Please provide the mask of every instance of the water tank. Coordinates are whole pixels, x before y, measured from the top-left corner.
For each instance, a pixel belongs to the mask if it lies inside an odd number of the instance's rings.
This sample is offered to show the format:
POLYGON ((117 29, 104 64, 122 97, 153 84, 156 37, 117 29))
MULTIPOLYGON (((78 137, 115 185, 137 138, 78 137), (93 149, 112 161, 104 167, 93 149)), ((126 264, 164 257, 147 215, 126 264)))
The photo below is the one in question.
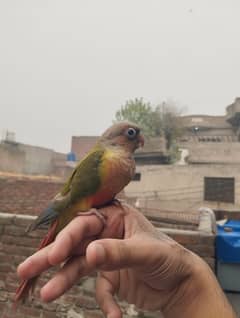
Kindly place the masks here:
POLYGON ((70 151, 67 155, 67 161, 70 162, 76 162, 76 157, 75 153, 71 152, 70 151))

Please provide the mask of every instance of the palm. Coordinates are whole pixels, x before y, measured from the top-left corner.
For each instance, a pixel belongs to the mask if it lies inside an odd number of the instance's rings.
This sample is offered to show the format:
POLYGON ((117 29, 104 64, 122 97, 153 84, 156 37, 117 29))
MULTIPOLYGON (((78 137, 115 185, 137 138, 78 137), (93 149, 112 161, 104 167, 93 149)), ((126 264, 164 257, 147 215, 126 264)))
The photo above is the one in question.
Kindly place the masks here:
POLYGON ((178 286, 180 281, 188 274, 186 259, 183 263, 184 252, 185 250, 178 245, 179 249, 176 249, 176 243, 168 237, 153 227, 142 215, 132 210, 124 215, 124 227, 125 231, 123 243, 126 242, 134 247, 135 245, 135 253, 140 255, 136 264, 121 264, 122 269, 115 271, 109 271, 109 266, 107 267, 108 271, 102 271, 97 282, 98 289, 101 290, 103 285, 107 285, 118 296, 120 300, 125 300, 129 303, 135 304, 139 308, 151 310, 160 309, 159 304, 159 298, 161 298, 161 307, 167 303, 172 294, 178 286), (136 248, 140 246, 141 248, 137 252, 136 248), (178 257, 180 252, 183 257, 178 257))

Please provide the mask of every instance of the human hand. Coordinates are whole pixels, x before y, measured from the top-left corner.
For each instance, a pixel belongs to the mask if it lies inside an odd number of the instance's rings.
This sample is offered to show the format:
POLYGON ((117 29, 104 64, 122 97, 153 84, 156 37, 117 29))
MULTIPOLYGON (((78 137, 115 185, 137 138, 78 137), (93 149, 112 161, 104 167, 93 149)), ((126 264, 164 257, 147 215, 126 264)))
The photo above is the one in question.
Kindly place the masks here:
MULTIPOLYGON (((138 308, 152 310, 162 310, 167 317, 181 317, 199 317, 188 315, 185 308, 191 301, 195 303, 196 296, 201 296, 199 289, 202 285, 202 272, 206 272, 209 282, 213 284, 210 272, 197 256, 184 248, 152 226, 142 214, 129 206, 119 207, 114 205, 101 209, 107 220, 105 227, 102 232, 102 224, 96 216, 80 216, 74 219, 57 237, 54 243, 36 253, 19 266, 18 271, 19 276, 23 279, 32 277, 55 265, 65 262, 64 266, 57 273, 41 290, 41 298, 45 301, 51 301, 60 296, 73 286, 78 279, 91 273, 96 270, 99 272, 96 285, 96 299, 105 315, 110 317, 117 318, 121 317, 121 311, 114 299, 115 294, 130 303, 135 304, 138 308), (199 280, 196 273, 199 273, 199 280)), ((205 315, 204 317, 214 317, 205 315)))

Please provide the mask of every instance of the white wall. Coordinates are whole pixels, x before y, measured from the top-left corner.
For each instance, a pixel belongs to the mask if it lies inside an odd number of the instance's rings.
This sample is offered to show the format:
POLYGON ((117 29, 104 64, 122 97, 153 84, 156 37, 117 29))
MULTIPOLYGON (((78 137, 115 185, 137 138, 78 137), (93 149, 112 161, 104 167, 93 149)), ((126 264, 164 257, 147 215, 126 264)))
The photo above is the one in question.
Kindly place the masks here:
POLYGON ((124 189, 127 196, 139 198, 140 207, 142 204, 146 205, 146 200, 149 207, 160 206, 161 209, 172 210, 192 210, 205 205, 213 208, 235 210, 240 209, 240 165, 192 165, 182 166, 170 165, 137 167, 137 172, 141 173, 141 181, 133 181, 124 189), (204 177, 235 177, 235 204, 230 204, 215 202, 208 202, 204 201, 204 177))

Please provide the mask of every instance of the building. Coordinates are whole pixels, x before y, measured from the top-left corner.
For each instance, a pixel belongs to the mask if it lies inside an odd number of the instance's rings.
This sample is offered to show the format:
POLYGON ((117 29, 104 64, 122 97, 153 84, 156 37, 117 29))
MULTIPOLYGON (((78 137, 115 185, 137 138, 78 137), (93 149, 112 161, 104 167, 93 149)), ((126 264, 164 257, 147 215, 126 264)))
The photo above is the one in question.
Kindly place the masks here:
MULTIPOLYGON (((137 150, 135 154, 135 158, 137 165, 148 165, 165 164, 169 162, 169 155, 166 148, 166 142, 165 138, 161 137, 155 137, 153 138, 146 138, 144 148, 137 150)), ((81 160, 97 142, 99 137, 97 136, 73 136, 72 141, 71 152, 76 155, 77 160, 81 160)))
MULTIPOLYGON (((235 102, 227 107, 225 116, 217 116, 199 115, 183 116, 179 118, 183 127, 184 133, 178 141, 179 146, 183 156, 181 161, 173 165, 152 165, 151 160, 146 164, 137 166, 137 178, 125 188, 125 195, 134 199, 137 206, 149 211, 159 209, 167 211, 188 211, 195 210, 203 206, 207 206, 217 210, 240 211, 240 144, 239 140, 240 106, 240 98, 236 98, 235 102)), ((153 150, 148 150, 150 155, 153 150)))
POLYGON ((0 172, 11 172, 16 174, 31 175, 55 175, 59 176, 64 177, 68 176, 72 169, 66 165, 67 155, 62 153, 56 152, 54 150, 42 147, 34 146, 21 143, 11 140, 6 139, 1 141, 0 146, 0 172))
POLYGON ((145 138, 145 144, 143 148, 138 149, 134 155, 135 160, 137 166, 152 165, 158 165, 165 164, 169 163, 170 158, 169 155, 166 145, 166 140, 165 138, 160 136, 160 137, 145 138))
POLYGON ((240 131, 239 127, 240 119, 240 98, 236 98, 233 104, 229 105, 226 109, 226 115, 224 116, 193 115, 179 117, 180 125, 184 128, 184 132, 182 136, 179 141, 183 145, 187 143, 194 143, 198 142, 202 143, 211 142, 238 142, 240 139, 240 131))
POLYGON ((97 142, 99 137, 97 136, 72 136, 71 151, 71 152, 75 154, 76 158, 78 161, 82 159, 90 150, 96 143, 97 142))
MULTIPOLYGON (((240 140, 239 136, 240 132, 238 127, 240 122, 240 98, 236 98, 233 104, 229 105, 226 109, 226 115, 222 116, 195 115, 181 116, 179 119, 184 131, 183 135, 179 138, 178 143, 182 156, 181 160, 174 164, 169 165, 169 154, 166 147, 166 142, 164 138, 160 137, 151 138, 146 140, 144 148, 137 150, 135 154, 136 166, 136 173, 134 179, 125 189, 125 196, 139 207, 145 209, 145 214, 152 209, 158 209, 166 211, 190 211, 195 210, 203 206, 207 206, 214 209, 223 210, 236 211, 240 210, 240 140)), ((97 141, 98 136, 72 136, 72 151, 76 156, 78 160, 82 159, 85 155, 97 141)))

